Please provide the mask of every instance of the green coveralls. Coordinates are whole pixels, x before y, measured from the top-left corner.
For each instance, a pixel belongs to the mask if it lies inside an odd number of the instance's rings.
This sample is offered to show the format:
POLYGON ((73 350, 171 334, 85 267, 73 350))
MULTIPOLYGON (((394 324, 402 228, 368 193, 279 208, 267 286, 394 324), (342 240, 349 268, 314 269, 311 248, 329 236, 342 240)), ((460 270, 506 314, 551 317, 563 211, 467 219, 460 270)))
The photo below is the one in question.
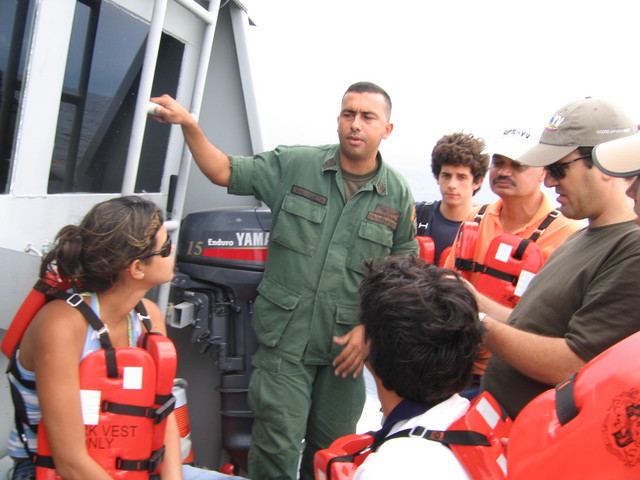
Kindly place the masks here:
POLYGON ((335 377, 332 362, 342 349, 332 339, 346 334, 358 324, 358 288, 365 272, 364 259, 417 252, 413 214, 413 198, 409 187, 403 177, 382 162, 378 154, 379 170, 375 177, 346 202, 337 145, 280 147, 275 150, 250 157, 229 156, 232 169, 228 193, 254 196, 272 210, 272 226, 264 275, 259 287, 251 322, 260 346, 252 360, 253 368, 249 389, 249 402, 255 416, 249 460, 249 474, 255 480, 278 479, 296 479, 301 441, 306 440, 300 478, 313 479, 313 455, 317 449, 327 447, 334 439, 353 432, 364 405, 364 385, 361 374, 358 379, 335 377))

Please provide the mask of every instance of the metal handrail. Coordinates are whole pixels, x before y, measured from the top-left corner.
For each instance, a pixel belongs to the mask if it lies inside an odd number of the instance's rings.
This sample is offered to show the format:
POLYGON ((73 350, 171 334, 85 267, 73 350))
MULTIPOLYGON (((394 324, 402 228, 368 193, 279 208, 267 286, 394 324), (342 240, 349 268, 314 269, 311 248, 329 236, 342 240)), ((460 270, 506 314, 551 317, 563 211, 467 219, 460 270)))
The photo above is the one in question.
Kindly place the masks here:
MULTIPOLYGON (((200 17, 207 23, 203 36, 192 96, 190 110, 197 120, 199 117, 213 45, 214 36, 217 23, 220 0, 210 1, 208 14, 200 17)), ((187 183, 192 160, 192 155, 185 141, 183 148, 179 172, 175 190, 175 194, 172 211, 169 220, 177 220, 166 227, 176 244, 180 220, 183 214, 187 189, 187 183), (173 226, 173 230, 168 229, 173 226)), ((157 302, 161 309, 165 309, 169 299, 170 283, 160 285, 157 302)), ((188 0, 175 0, 182 5, 188 3, 201 8, 188 0)))
POLYGON ((129 195, 134 193, 147 118, 147 107, 151 92, 166 12, 168 0, 155 0, 146 46, 133 121, 122 187, 122 195, 129 195))

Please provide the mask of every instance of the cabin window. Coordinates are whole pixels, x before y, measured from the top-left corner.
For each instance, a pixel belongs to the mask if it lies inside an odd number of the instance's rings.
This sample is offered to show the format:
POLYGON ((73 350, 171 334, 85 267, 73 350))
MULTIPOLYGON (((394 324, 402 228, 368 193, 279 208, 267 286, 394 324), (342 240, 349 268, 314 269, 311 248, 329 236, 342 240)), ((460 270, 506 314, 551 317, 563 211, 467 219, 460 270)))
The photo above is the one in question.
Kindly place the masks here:
POLYGON ((0 141, 0 193, 7 193, 9 186, 9 178, 11 170, 11 161, 14 144, 16 121, 24 71, 25 55, 29 20, 32 16, 32 2, 9 0, 0 0, 0 141))
MULTIPOLYGON (((133 117, 149 25, 146 21, 107 1, 82 0, 77 2, 69 50, 53 155, 47 193, 87 192, 96 193, 117 193, 121 191, 133 117)), ((169 126, 148 119, 144 138, 136 184, 136 192, 160 192, 169 136, 169 126)), ((184 44, 169 35, 163 34, 151 95, 165 93, 176 94, 184 48, 184 44)))

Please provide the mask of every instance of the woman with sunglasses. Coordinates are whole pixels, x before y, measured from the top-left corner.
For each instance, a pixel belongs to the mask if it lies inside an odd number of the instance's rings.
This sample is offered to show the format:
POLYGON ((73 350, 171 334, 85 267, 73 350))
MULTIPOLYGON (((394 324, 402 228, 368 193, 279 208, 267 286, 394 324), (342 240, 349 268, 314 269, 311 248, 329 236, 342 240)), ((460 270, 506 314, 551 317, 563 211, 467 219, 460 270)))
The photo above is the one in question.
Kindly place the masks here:
MULTIPOLYGON (((60 278, 73 286, 74 302, 55 299, 45 304, 29 324, 13 359, 15 368, 10 375, 10 381, 19 393, 13 402, 24 403, 28 416, 28 424, 16 422, 10 435, 9 452, 16 462, 12 479, 17 480, 36 478, 32 454, 37 451, 38 435, 27 425, 37 425, 41 416, 57 474, 66 479, 100 480, 113 478, 96 460, 86 446, 89 426, 85 429, 86 406, 81 393, 80 363, 92 352, 104 348, 100 338, 102 333, 88 323, 88 317, 76 306, 85 302, 106 328, 112 347, 137 347, 139 338, 147 329, 142 311, 146 309, 151 331, 166 335, 165 324, 159 307, 143 296, 153 287, 173 279, 174 262, 171 243, 160 209, 152 202, 133 196, 126 196, 105 201, 93 207, 79 225, 67 225, 57 234, 55 247, 42 259, 40 277, 55 271, 60 278), (37 383, 37 391, 28 388, 15 377, 37 383)), ((159 476, 161 480, 180 480, 184 477, 179 445, 179 435, 175 419, 172 413, 167 419, 164 440, 165 451, 159 476)), ((223 478, 223 474, 195 469, 186 469, 185 478, 223 478)), ((123 436, 126 432, 122 429, 117 435, 123 436)), ((155 478, 147 473, 143 478, 155 478)))

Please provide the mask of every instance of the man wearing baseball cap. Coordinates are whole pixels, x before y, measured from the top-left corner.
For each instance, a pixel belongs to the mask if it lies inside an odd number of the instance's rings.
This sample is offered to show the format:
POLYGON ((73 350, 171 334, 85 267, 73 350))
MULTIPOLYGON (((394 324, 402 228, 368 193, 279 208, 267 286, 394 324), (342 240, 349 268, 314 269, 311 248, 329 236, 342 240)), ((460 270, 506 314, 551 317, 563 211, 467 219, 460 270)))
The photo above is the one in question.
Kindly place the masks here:
POLYGON ((594 145, 631 135, 637 132, 637 124, 617 108, 602 100, 587 98, 567 105, 556 112, 542 134, 538 144, 518 158, 523 164, 546 168, 545 185, 556 190, 560 212, 572 219, 588 219, 588 227, 574 234, 554 252, 532 281, 516 307, 511 312, 482 296, 478 296, 480 311, 486 313, 485 322, 488 331, 485 342, 492 354, 481 387, 492 393, 513 418, 534 397, 566 379, 594 357, 612 345, 640 329, 640 319, 632 313, 640 302, 640 230, 634 222, 633 203, 625 194, 630 181, 609 175, 594 167, 591 155, 594 145))

